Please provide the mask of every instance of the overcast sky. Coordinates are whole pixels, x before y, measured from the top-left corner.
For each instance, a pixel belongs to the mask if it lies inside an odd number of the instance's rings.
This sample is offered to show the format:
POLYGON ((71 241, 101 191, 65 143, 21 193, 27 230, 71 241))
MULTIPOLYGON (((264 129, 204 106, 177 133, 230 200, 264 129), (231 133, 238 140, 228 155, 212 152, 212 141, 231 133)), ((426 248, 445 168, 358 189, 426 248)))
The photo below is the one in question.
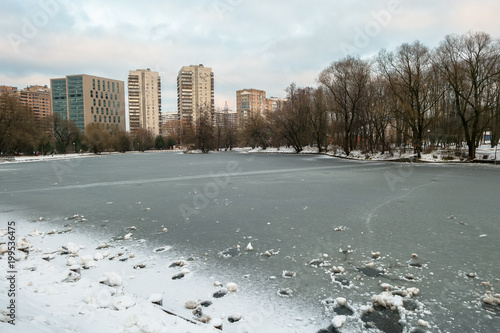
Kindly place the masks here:
POLYGON ((299 86, 315 85, 318 74, 332 62, 349 54, 364 57, 375 55, 382 48, 393 50, 403 43, 418 40, 432 48, 438 45, 445 35, 453 33, 462 34, 470 30, 487 32, 494 38, 500 37, 500 0, 471 1, 467 0, 297 0, 278 1, 268 0, 182 0, 144 1, 128 0, 115 1, 23 0, 1 0, 0 5, 0 83, 21 88, 34 84, 49 85, 51 78, 74 74, 86 74, 127 81, 128 71, 147 67, 160 73, 162 81, 162 112, 176 111, 176 75, 183 65, 202 64, 213 69, 215 76, 215 106, 222 108, 226 100, 231 108, 235 109, 235 92, 240 89, 253 88, 265 90, 268 96, 285 97, 285 87, 294 82, 299 86))

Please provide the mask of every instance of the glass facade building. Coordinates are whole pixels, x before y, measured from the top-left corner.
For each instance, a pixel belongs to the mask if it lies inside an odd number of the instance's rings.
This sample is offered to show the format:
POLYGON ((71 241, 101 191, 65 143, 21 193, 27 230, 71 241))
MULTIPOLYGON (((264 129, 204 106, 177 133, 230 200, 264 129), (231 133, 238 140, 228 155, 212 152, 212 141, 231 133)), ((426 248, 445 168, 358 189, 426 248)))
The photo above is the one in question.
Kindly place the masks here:
POLYGON ((110 130, 114 128, 126 130, 124 93, 123 86, 123 81, 116 80, 93 76, 82 74, 84 75, 73 75, 63 78, 51 79, 53 112, 61 115, 62 119, 68 119, 74 121, 77 126, 80 130, 84 130, 86 126, 92 123, 98 123, 105 129, 110 130))
POLYGON ((51 79, 52 102, 53 114, 59 114, 63 120, 68 119, 68 114, 66 86, 66 79, 51 79))
POLYGON ((69 118, 75 122, 79 129, 83 130, 85 126, 84 117, 84 111, 83 88, 83 82, 82 76, 69 76, 67 79, 67 88, 68 104, 69 118))

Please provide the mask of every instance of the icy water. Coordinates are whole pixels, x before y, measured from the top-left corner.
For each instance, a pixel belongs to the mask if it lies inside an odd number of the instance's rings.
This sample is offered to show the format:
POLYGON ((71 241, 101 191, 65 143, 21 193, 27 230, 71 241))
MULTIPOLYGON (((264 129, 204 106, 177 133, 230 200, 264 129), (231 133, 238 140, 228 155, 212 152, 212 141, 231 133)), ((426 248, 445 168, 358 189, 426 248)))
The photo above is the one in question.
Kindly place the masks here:
POLYGON ((146 239, 150 249, 168 244, 187 256, 208 259, 203 269, 208 276, 222 274, 245 286, 259 298, 279 298, 301 318, 301 308, 316 313, 320 323, 315 331, 325 328, 336 314, 332 300, 345 296, 352 312, 340 332, 370 331, 366 323, 386 332, 499 332, 500 323, 499 308, 485 308, 481 300, 487 292, 500 293, 500 263, 499 254, 500 234, 500 169, 495 166, 470 165, 404 164, 386 162, 350 161, 314 155, 247 154, 236 152, 212 153, 204 155, 164 152, 101 156, 62 161, 8 164, 0 164, 0 208, 4 214, 23 215, 33 219, 42 216, 61 226, 69 222, 63 218, 76 214, 85 215, 87 221, 78 227, 80 231, 109 239, 123 237, 128 227, 135 225, 134 237, 146 239), (381 283, 390 284, 395 289, 418 288, 420 292, 405 306, 407 313, 400 324, 391 322, 381 311, 363 318, 363 308, 372 303, 372 296, 382 292, 381 283), (417 326, 418 318, 427 321, 430 327, 417 326), (345 273, 334 273, 334 267, 345 268, 345 273), (254 251, 244 250, 250 241, 254 251), (168 229, 167 233, 158 232, 164 227, 168 229))

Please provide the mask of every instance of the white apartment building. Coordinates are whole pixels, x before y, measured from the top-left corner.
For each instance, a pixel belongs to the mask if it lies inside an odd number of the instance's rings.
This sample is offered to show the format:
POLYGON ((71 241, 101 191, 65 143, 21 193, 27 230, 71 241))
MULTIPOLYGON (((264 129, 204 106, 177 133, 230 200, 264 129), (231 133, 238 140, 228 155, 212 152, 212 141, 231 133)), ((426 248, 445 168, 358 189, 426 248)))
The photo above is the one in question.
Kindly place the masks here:
POLYGON ((129 121, 130 131, 132 134, 140 128, 146 129, 151 132, 154 136, 160 134, 161 124, 161 79, 158 72, 154 72, 149 69, 139 69, 135 71, 129 71, 128 84, 129 114, 129 121))

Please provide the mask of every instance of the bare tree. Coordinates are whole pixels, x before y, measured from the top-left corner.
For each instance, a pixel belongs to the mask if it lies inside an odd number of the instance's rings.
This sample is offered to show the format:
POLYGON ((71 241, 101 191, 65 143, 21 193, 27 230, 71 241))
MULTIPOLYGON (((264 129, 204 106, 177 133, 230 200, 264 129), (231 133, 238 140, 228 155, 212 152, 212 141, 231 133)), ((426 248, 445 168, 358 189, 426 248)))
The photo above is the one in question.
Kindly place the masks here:
POLYGON ((66 153, 69 147, 73 144, 73 146, 80 141, 81 132, 73 120, 65 120, 56 112, 52 117, 52 122, 51 131, 56 140, 56 147, 59 152, 66 153))
POLYGON ((135 133, 132 141, 134 150, 137 150, 143 152, 154 147, 154 138, 153 134, 149 131, 145 129, 141 128, 139 128, 135 133))
POLYGON ((180 144, 180 139, 181 125, 179 120, 171 120, 166 122, 165 122, 162 127, 162 134, 167 137, 175 140, 176 144, 180 144))
POLYGON ((365 116, 365 122, 364 126, 368 127, 369 143, 369 148, 372 152, 376 149, 383 153, 387 150, 389 150, 389 144, 392 140, 392 138, 387 136, 387 130, 393 121, 392 112, 391 113, 392 107, 391 99, 387 97, 390 96, 390 89, 383 78, 379 76, 376 76, 371 79, 369 87, 370 98, 369 99, 370 104, 365 116))
POLYGON ((483 32, 470 32, 461 36, 449 34, 437 49, 437 67, 450 86, 453 93, 455 110, 460 120, 468 147, 468 154, 470 159, 474 159, 477 146, 484 131, 496 113, 499 93, 500 45, 498 40, 494 40, 487 34, 483 32))
POLYGON ((101 125, 97 123, 92 123, 86 126, 85 133, 82 142, 88 145, 93 153, 98 154, 108 149, 110 140, 110 133, 103 129, 101 125))
POLYGON ((324 150, 327 151, 328 147, 328 140, 329 128, 328 124, 329 120, 329 113, 327 97, 327 93, 324 87, 308 88, 311 106, 311 110, 308 114, 308 119, 309 131, 312 137, 312 139, 318 148, 318 153, 320 153, 324 150))
POLYGON ((282 107, 271 114, 271 126, 275 134, 279 137, 284 139, 287 143, 293 147, 296 153, 299 153, 308 142, 307 135, 308 134, 307 129, 308 114, 310 110, 310 106, 308 102, 304 97, 306 93, 306 89, 299 89, 293 82, 287 89, 287 101, 283 103, 282 107))
POLYGON ((358 138, 359 122, 361 114, 368 106, 368 86, 370 78, 370 64, 366 61, 348 55, 346 58, 332 63, 329 67, 322 71, 319 76, 319 82, 326 87, 332 100, 332 107, 335 114, 335 119, 338 123, 341 130, 342 142, 343 149, 346 155, 349 155, 350 151, 355 149, 358 138))
POLYGON ((215 148, 215 144, 214 129, 212 123, 212 114, 208 111, 201 111, 200 116, 196 125, 195 132, 195 142, 196 148, 201 150, 203 153, 207 153, 211 150, 215 148))
POLYGON ((21 105, 17 97, 9 93, 0 94, 0 153, 6 154, 10 154, 18 152, 31 153, 37 144, 41 133, 39 130, 33 114, 29 108, 23 105, 21 105))
POLYGON ((395 53, 382 50, 379 54, 377 59, 379 71, 387 81, 392 93, 399 103, 400 108, 396 109, 396 116, 402 119, 405 124, 411 129, 410 135, 418 158, 421 158, 422 144, 424 137, 424 133, 435 117, 437 112, 436 105, 442 92, 435 89, 437 77, 435 69, 432 62, 432 54, 427 47, 417 41, 412 44, 402 44, 395 53))
POLYGON ((247 120, 246 119, 245 125, 241 130, 241 136, 242 144, 246 146, 250 146, 253 148, 259 146, 265 149, 271 136, 271 134, 268 125, 265 120, 261 115, 257 114, 251 114, 247 120))
POLYGON ((111 136, 110 143, 114 150, 120 152, 125 152, 130 150, 131 142, 130 136, 129 133, 123 130, 116 130, 118 131, 113 131, 111 132, 111 136))

